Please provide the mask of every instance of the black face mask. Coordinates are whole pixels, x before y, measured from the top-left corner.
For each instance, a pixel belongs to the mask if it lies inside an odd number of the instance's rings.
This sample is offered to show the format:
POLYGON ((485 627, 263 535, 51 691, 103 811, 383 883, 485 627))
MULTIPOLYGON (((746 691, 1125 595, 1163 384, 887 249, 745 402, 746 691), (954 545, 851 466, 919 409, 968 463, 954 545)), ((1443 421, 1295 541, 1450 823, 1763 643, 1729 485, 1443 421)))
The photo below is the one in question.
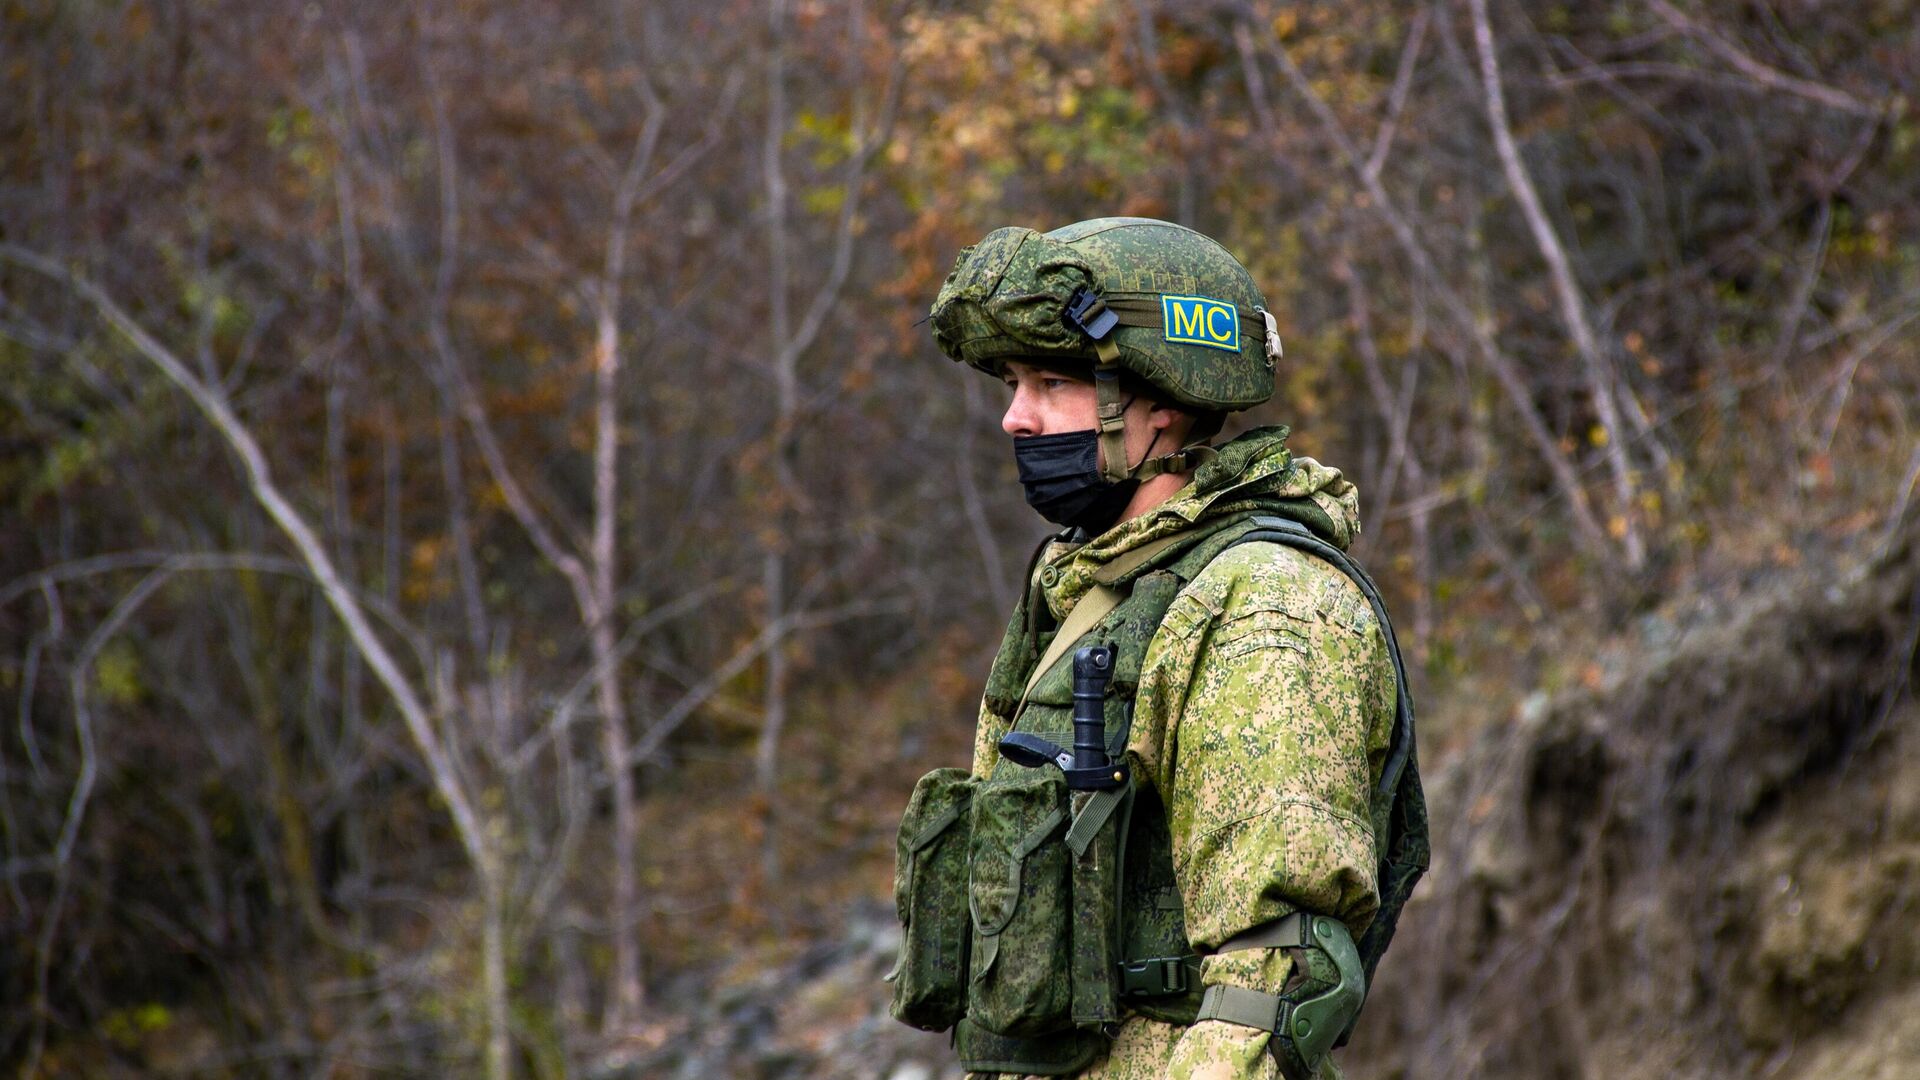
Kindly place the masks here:
POLYGON ((1098 430, 1090 429, 1051 435, 1021 437, 1013 439, 1017 471, 1028 503, 1047 520, 1065 526, 1080 528, 1095 536, 1113 525, 1139 485, 1137 478, 1114 483, 1103 478, 1098 461, 1098 430))

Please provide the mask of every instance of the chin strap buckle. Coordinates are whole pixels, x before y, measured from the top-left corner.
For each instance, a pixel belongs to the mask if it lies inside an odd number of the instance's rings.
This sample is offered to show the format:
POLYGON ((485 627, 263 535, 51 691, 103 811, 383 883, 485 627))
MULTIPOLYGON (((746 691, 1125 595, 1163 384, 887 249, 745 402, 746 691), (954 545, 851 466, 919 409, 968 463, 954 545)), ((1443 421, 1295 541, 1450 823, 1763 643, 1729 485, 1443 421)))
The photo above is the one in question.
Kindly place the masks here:
POLYGON ((1126 402, 1122 401, 1118 367, 1105 359, 1104 350, 1113 348, 1117 362, 1117 348, 1108 340, 1096 343, 1103 347, 1103 359, 1094 372, 1099 443, 1103 479, 1115 483, 1123 482, 1130 477, 1124 438, 1124 414, 1126 402))

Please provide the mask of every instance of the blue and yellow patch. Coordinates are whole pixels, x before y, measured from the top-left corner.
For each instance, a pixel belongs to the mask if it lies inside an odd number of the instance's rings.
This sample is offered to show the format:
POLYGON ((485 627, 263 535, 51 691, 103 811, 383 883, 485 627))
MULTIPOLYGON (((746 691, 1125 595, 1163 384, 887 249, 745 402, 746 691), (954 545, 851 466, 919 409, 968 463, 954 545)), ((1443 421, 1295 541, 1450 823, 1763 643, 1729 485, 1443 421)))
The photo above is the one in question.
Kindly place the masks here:
POLYGON ((1238 352, 1240 347, 1237 309, 1231 304, 1212 298, 1197 296, 1163 295, 1162 300, 1164 335, 1166 341, 1193 344, 1238 352))

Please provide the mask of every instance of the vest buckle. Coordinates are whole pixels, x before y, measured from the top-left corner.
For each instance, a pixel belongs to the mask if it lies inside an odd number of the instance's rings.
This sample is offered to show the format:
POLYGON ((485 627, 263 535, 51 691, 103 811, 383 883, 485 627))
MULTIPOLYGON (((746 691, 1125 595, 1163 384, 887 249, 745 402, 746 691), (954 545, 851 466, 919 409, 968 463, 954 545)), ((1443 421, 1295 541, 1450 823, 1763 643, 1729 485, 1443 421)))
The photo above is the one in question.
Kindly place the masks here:
POLYGON ((1189 957, 1174 956, 1141 959, 1121 962, 1120 992, 1124 996, 1159 996, 1185 994, 1192 986, 1191 970, 1188 965, 1189 957))

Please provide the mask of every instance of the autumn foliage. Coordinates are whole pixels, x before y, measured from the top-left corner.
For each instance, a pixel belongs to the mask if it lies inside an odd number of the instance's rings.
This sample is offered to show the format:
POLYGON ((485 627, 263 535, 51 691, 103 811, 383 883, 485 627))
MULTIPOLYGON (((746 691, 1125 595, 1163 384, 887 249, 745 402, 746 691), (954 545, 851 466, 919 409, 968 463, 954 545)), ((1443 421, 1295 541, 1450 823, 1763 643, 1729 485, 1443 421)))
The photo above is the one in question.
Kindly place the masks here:
POLYGON ((1296 447, 1356 479, 1368 531, 1357 552, 1383 583, 1419 669, 1425 759, 1439 762, 1533 691, 1596 681, 1595 656, 1672 595, 1844 555, 1909 514, 1920 457, 1920 9, 1911 3, 1251 3, 814 0, 375 3, 0 2, 0 800, 0 1059, 27 1074, 579 1074, 643 1055, 683 994, 837 932, 850 909, 885 905, 896 814, 915 775, 964 754, 979 682, 1039 523, 1019 501, 992 383, 942 360, 920 321, 956 250, 991 228, 1124 213, 1177 219, 1219 238, 1254 271, 1287 342, 1278 394, 1244 423, 1291 423, 1296 447))

